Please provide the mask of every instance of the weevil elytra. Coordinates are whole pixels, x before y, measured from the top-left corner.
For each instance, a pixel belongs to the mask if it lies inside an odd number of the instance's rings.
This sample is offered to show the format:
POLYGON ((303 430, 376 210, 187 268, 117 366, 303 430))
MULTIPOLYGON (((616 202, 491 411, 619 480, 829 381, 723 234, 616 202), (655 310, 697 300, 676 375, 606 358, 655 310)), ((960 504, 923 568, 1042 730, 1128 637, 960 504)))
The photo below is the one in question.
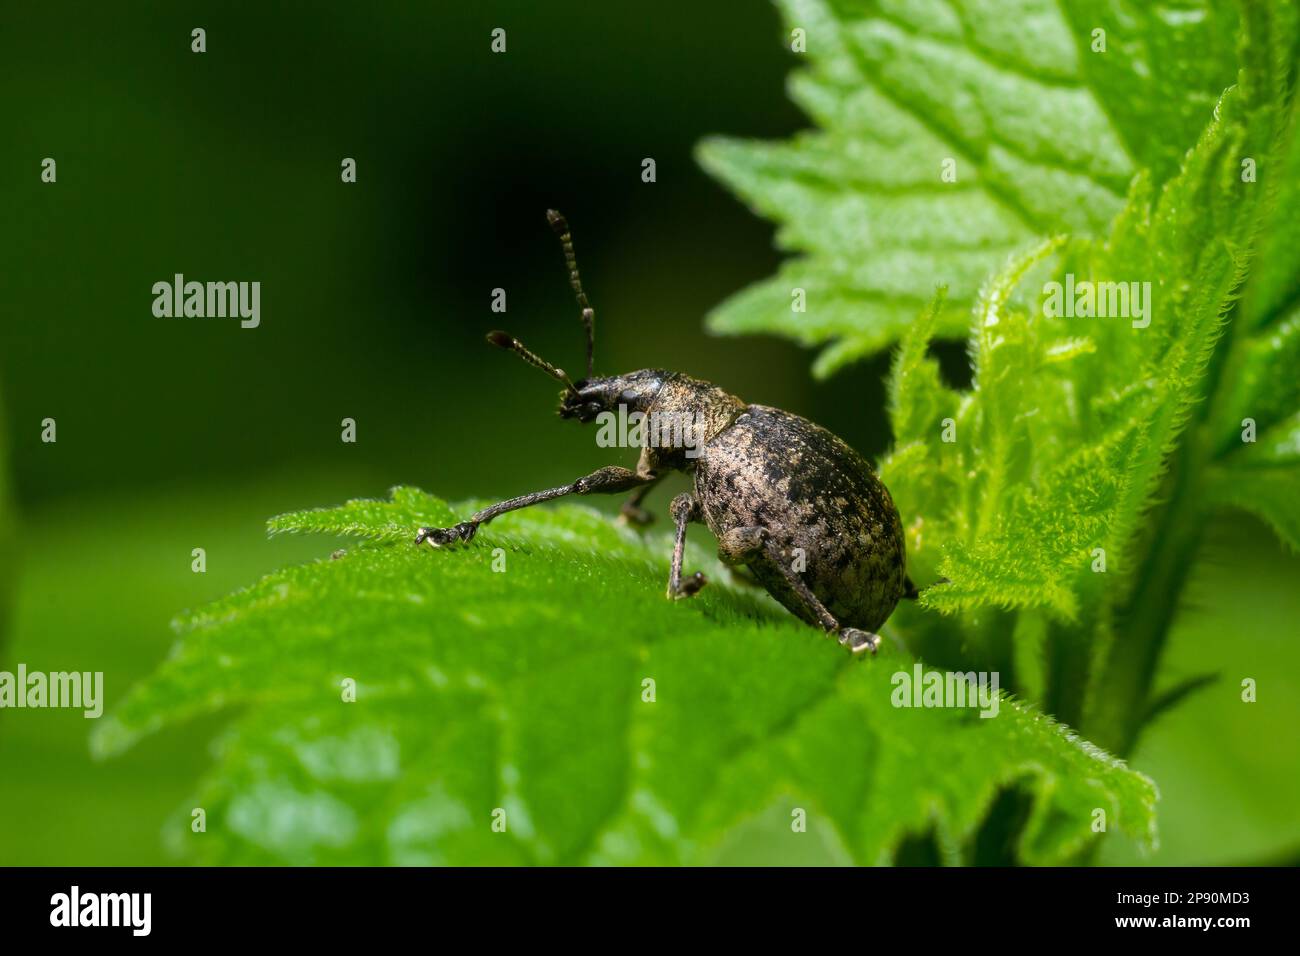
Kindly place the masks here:
POLYGON ((676 531, 666 595, 672 599, 695 595, 707 582, 702 572, 683 577, 682 566, 687 525, 704 522, 719 540, 719 559, 731 566, 746 566, 758 583, 795 616, 832 634, 853 653, 875 652, 881 640, 876 633, 902 597, 916 595, 905 569, 905 542, 899 514, 887 489, 861 455, 829 431, 800 416, 774 408, 749 404, 709 383, 675 372, 652 368, 604 378, 593 375, 594 314, 582 286, 568 223, 553 209, 546 216, 560 240, 586 334, 586 376, 576 382, 503 331, 489 333, 488 342, 515 353, 563 384, 558 414, 588 424, 605 412, 642 413, 646 418, 695 423, 689 433, 681 429, 648 429, 636 470, 610 465, 565 485, 528 494, 492 505, 452 528, 420 528, 414 541, 438 547, 471 540, 481 525, 502 514, 569 495, 632 493, 621 508, 622 518, 636 524, 647 523, 644 499, 669 471, 692 473, 694 490, 676 496, 669 507, 676 531))

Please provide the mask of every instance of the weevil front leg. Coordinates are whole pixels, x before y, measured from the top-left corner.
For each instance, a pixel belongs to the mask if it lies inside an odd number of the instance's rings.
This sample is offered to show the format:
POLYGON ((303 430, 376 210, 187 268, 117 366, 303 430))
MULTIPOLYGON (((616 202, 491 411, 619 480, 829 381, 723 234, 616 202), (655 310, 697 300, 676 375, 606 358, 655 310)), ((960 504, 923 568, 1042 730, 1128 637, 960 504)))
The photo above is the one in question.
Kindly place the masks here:
POLYGON ((703 516, 695 495, 689 492, 684 492, 673 499, 669 509, 676 527, 674 548, 671 563, 667 594, 669 599, 694 596, 708 582, 703 572, 696 572, 683 581, 682 576, 686 528, 689 523, 701 521, 703 516))
POLYGON ((419 528, 415 540, 416 545, 427 542, 434 547, 472 540, 481 525, 502 514, 573 494, 612 494, 627 491, 657 479, 654 475, 643 475, 618 466, 606 466, 569 484, 521 496, 495 504, 476 513, 468 520, 449 528, 419 528))
POLYGON ((766 560, 781 573, 812 615, 828 633, 836 635, 839 643, 855 654, 866 651, 875 654, 881 642, 880 636, 868 631, 842 625, 817 597, 774 545, 766 528, 756 526, 736 528, 724 533, 719 540, 719 558, 729 564, 746 564, 756 560, 766 560))

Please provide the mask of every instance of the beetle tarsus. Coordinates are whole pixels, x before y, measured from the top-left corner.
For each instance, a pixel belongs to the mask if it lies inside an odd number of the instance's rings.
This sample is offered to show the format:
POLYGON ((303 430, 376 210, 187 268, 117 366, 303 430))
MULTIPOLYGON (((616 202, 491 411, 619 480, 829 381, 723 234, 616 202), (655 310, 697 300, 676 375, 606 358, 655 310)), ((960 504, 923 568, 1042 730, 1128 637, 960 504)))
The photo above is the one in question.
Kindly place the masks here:
POLYGON ((708 582, 707 576, 698 571, 679 582, 675 589, 671 584, 668 591, 668 597, 675 600, 687 597, 692 597, 700 591, 708 582))
POLYGON ((849 649, 853 654, 858 655, 865 652, 874 655, 877 651, 882 641, 880 636, 872 632, 850 627, 844 627, 839 630, 838 635, 839 643, 849 649))
POLYGON ((440 547, 457 542, 466 542, 471 541, 477 531, 478 523, 471 521, 461 523, 449 528, 439 528, 423 527, 418 530, 415 540, 416 546, 427 542, 433 547, 440 547))

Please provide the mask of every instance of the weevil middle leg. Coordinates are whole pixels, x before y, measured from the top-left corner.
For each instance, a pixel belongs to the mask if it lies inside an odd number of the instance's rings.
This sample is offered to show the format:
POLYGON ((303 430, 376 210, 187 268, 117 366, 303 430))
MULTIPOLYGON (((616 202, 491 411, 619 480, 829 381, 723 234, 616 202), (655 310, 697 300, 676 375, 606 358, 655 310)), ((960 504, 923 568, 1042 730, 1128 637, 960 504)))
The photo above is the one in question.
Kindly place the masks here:
POLYGON ((669 509, 676 526, 674 547, 666 596, 671 599, 693 596, 708 582, 703 572, 696 572, 683 581, 682 576, 686 530, 688 523, 701 521, 703 516, 695 495, 689 492, 684 492, 673 499, 669 509))

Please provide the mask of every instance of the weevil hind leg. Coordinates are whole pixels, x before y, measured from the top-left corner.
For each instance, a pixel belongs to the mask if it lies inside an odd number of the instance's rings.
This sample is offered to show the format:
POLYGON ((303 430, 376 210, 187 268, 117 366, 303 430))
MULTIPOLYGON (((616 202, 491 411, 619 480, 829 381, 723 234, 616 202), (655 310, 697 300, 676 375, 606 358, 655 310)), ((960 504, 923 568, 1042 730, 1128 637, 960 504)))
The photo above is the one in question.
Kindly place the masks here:
POLYGON ((799 575, 785 560, 774 544, 766 528, 754 526, 731 529, 719 538, 719 558, 725 563, 732 565, 748 564, 755 561, 763 561, 778 571, 785 579, 810 615, 829 634, 835 635, 840 644, 856 655, 866 652, 874 655, 881 644, 880 636, 872 632, 856 628, 843 626, 816 596, 799 575))
POLYGON ((419 528, 415 538, 416 545, 427 543, 434 547, 472 540, 479 526, 502 514, 573 494, 614 494, 633 489, 658 480, 655 475, 640 474, 619 466, 606 466, 569 484, 528 494, 504 501, 479 511, 466 521, 449 528, 419 528))
POLYGON ((689 492, 684 492, 674 498, 670 506, 670 512, 675 523, 675 538, 666 596, 670 599, 678 599, 684 597, 691 597, 707 584, 707 579, 702 572, 696 572, 683 580, 682 569, 687 525, 692 522, 700 522, 703 516, 695 495, 689 492))

